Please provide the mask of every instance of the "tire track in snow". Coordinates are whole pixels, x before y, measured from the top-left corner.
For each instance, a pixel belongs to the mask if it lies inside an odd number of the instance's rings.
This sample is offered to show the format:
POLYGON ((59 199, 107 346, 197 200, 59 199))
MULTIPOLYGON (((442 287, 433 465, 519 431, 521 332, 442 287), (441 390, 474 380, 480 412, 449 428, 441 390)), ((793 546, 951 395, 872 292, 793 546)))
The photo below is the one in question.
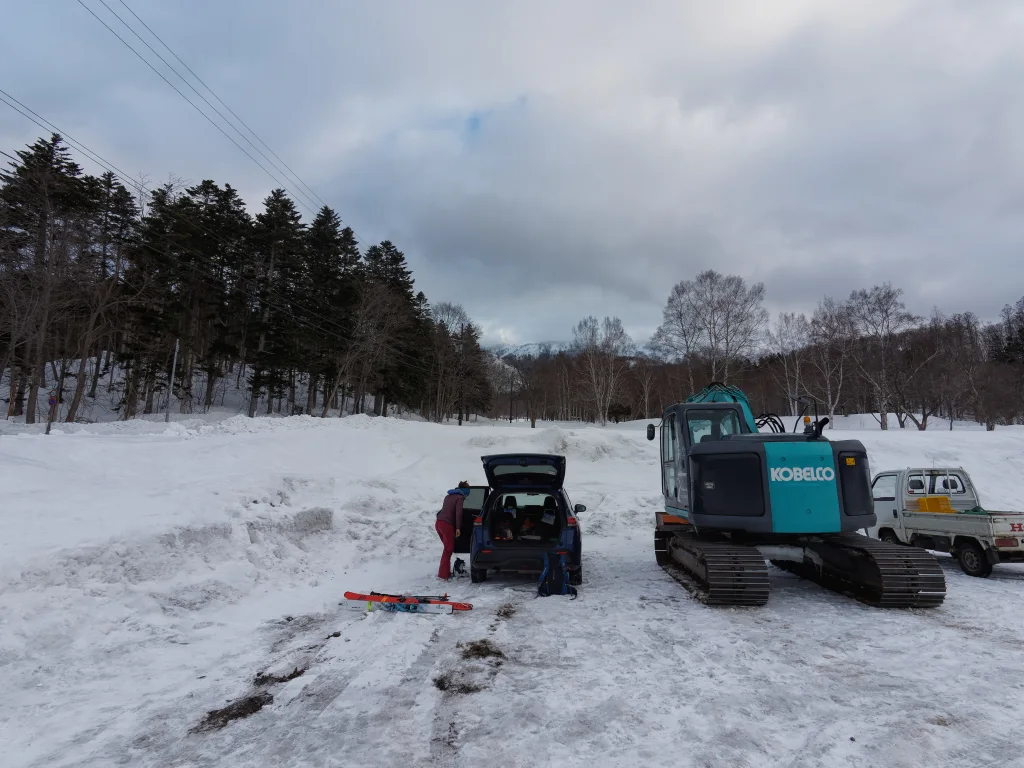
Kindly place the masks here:
MULTIPOLYGON (((463 760, 459 751, 464 733, 472 734, 472 728, 481 719, 477 707, 479 699, 477 693, 442 692, 434 709, 433 726, 430 744, 431 767, 454 768, 471 763, 463 760)), ((483 611, 484 605, 474 602, 474 612, 481 610, 463 629, 462 640, 468 642, 484 639, 503 639, 507 645, 509 623, 519 614, 526 601, 525 595, 536 593, 532 585, 520 586, 516 577, 507 578, 503 576, 496 580, 509 582, 503 590, 504 600, 492 600, 483 611), (510 617, 499 617, 496 609, 510 604, 514 614, 510 617)), ((502 672, 496 667, 503 667, 508 659, 500 660, 495 666, 463 660, 458 643, 446 653, 452 661, 435 653, 435 672, 449 676, 455 684, 464 683, 480 685, 486 690, 502 672)), ((509 650, 499 645, 499 649, 507 656, 509 650)))

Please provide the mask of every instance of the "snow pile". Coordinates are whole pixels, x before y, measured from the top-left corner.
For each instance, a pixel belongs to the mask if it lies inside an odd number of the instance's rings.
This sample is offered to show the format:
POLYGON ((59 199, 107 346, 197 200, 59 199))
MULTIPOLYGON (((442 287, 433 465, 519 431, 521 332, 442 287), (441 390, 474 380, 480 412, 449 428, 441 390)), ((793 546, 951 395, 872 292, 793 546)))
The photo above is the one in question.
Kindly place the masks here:
MULTIPOLYGON (((1024 683, 1018 682, 1018 617, 1024 607, 1024 566, 1000 566, 988 580, 969 579, 943 558, 949 589, 946 605, 936 611, 892 612, 871 609, 773 570, 770 605, 754 610, 704 608, 656 566, 651 550, 654 512, 661 507, 658 443, 645 440, 645 421, 615 426, 476 424, 462 428, 364 416, 327 419, 226 417, 68 426, 65 434, 0 436, 0 667, 7 687, 0 701, 0 766, 409 765, 492 762, 504 765, 677 765, 681 754, 696 764, 918 766, 964 757, 1005 766, 1018 759, 1014 717, 1024 704, 1024 683), (582 505, 585 581, 578 600, 536 599, 530 577, 494 576, 482 584, 435 582, 439 543, 432 524, 444 492, 462 478, 482 485, 481 454, 532 450, 567 455, 567 490, 582 505), (475 605, 469 613, 444 617, 384 614, 341 599, 344 590, 435 593, 443 589, 475 605), (232 704, 255 713, 208 732, 193 732, 208 712, 232 704)), ((829 437, 862 439, 874 471, 915 465, 962 465, 972 474, 988 507, 1019 508, 1016 479, 1024 472, 1024 430, 929 432, 836 430, 829 437)))

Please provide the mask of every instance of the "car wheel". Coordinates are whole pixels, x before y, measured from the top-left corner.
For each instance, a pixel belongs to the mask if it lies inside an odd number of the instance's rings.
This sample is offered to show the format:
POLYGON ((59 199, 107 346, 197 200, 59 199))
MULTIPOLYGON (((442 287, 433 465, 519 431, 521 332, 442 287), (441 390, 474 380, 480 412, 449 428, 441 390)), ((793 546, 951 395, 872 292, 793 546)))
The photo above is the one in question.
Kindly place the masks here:
POLYGON ((582 584, 583 580, 583 571, 581 565, 577 570, 573 571, 569 571, 569 584, 573 586, 578 586, 582 584))
POLYGON ((486 576, 487 572, 486 569, 471 569, 471 582, 476 583, 486 581, 486 576))

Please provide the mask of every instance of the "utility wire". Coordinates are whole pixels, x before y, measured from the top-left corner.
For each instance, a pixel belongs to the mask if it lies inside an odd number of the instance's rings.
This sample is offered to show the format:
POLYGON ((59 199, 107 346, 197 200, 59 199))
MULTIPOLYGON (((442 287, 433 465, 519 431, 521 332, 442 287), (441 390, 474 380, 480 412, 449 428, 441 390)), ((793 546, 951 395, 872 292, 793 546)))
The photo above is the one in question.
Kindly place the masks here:
MULTIPOLYGON (((173 89, 198 112, 240 150, 263 170, 278 185, 287 190, 287 185, 285 185, 232 137, 216 122, 193 102, 162 73, 154 66, 90 8, 83 0, 76 0, 84 8, 173 89)), ((315 212, 301 199, 296 200, 315 217, 315 212)))
MULTIPOLYGON (((283 313, 299 323, 344 343, 350 341, 347 337, 318 324, 297 316, 284 305, 289 304, 311 316, 328 323, 343 332, 345 328, 336 321, 313 311, 308 307, 280 294, 268 285, 260 285, 251 278, 235 272, 232 279, 254 285, 258 293, 236 286, 242 294, 261 303, 271 310, 283 313), (275 304, 266 299, 266 295, 278 299, 282 304, 275 304)), ((143 192, 152 193, 150 189, 140 182, 132 182, 121 172, 115 173, 116 167, 80 142, 75 142, 101 166, 126 183, 143 192)), ((35 118, 1 98, 6 104, 46 131, 51 130, 69 139, 59 128, 23 105, 24 109, 40 119, 35 118)), ((222 245, 231 245, 222 236, 187 219, 168 208, 166 212, 181 223, 196 228, 222 245)), ((411 355, 400 350, 391 350, 390 354, 404 360, 407 367, 429 374, 433 372, 411 355)), ((200 260, 209 261, 207 257, 166 236, 157 236, 158 240, 176 246, 179 250, 200 260)), ((216 288, 215 280, 223 282, 223 278, 216 275, 211 269, 202 273, 198 264, 194 263, 188 266, 196 274, 202 274, 209 278, 205 283, 216 288)), ((0 90, 1 94, 20 104, 17 100, 0 90)), ((16 158, 4 152, 6 156, 19 163, 16 158)))
POLYGON ((45 131, 51 131, 58 134, 72 146, 82 152, 89 159, 106 170, 113 172, 126 184, 139 191, 147 191, 140 183, 133 180, 125 173, 90 149, 29 108, 5 91, 0 88, 0 100, 45 131))
MULTIPOLYGON (((115 11, 111 8, 105 0, 98 0, 102 5, 154 54, 159 58, 162 63, 176 75, 223 120, 234 130, 277 171, 283 175, 288 176, 272 160, 239 131, 223 113, 219 110, 204 96, 171 64, 157 51, 133 28, 115 11)), ((317 205, 316 201, 300 189, 305 198, 315 206, 317 205)))
POLYGON ((152 36, 164 46, 171 54, 206 90, 210 92, 217 101, 258 141, 290 172, 297 182, 312 194, 321 205, 327 205, 320 196, 293 171, 240 117, 197 75, 143 19, 123 0, 118 0, 152 36))

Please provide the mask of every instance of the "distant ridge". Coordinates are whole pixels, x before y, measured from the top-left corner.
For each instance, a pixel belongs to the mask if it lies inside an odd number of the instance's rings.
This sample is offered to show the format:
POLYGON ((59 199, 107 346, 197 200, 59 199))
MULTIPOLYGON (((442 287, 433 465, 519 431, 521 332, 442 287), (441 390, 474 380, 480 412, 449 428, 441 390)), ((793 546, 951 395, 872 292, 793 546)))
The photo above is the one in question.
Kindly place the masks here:
POLYGON ((548 341, 550 342, 537 342, 515 345, 496 345, 489 347, 489 351, 499 358, 512 357, 537 357, 547 354, 553 355, 570 350, 571 342, 548 341))
MULTIPOLYGON (((515 357, 539 357, 547 354, 556 355, 560 352, 571 352, 572 342, 556 341, 547 341, 545 342, 534 342, 516 345, 500 344, 487 347, 488 351, 498 358, 515 357)), ((637 354, 655 356, 648 345, 638 345, 637 354)))

